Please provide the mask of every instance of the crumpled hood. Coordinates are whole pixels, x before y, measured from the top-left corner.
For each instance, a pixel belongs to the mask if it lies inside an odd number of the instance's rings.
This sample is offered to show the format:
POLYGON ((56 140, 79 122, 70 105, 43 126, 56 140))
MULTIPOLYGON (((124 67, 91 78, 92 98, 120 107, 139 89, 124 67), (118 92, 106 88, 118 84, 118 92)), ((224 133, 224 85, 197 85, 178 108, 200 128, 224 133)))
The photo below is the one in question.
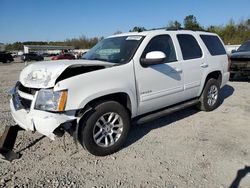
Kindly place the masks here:
POLYGON ((61 75, 63 71, 69 67, 74 66, 80 67, 99 66, 103 66, 108 67, 113 65, 113 63, 103 62, 104 61, 84 60, 60 60, 56 61, 43 61, 35 63, 33 63, 24 68, 21 73, 19 79, 22 84, 26 87, 33 88, 49 88, 54 86, 57 78, 61 75))

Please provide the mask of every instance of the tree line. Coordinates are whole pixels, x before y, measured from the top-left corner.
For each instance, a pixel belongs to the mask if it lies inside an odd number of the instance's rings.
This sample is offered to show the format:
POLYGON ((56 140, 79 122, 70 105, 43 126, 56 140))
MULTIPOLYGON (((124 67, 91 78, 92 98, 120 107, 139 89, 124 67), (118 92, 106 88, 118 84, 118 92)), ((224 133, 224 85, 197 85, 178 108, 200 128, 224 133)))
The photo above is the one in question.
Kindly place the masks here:
POLYGON ((42 45, 61 46, 72 46, 76 49, 88 49, 92 47, 99 41, 103 39, 103 37, 100 38, 96 37, 92 38, 88 38, 84 36, 77 38, 67 39, 64 41, 51 41, 47 42, 41 41, 34 41, 20 42, 16 42, 11 44, 7 44, 6 46, 6 50, 9 51, 13 51, 18 50, 16 51, 23 50, 23 45, 42 45))
MULTIPOLYGON (((176 20, 168 22, 168 24, 163 28, 172 29, 181 29, 196 30, 207 31, 217 33, 221 37, 225 44, 240 44, 247 40, 250 40, 250 19, 243 20, 237 23, 231 20, 225 25, 215 26, 217 25, 211 25, 207 27, 202 26, 197 20, 197 18, 193 15, 189 15, 184 18, 183 25, 176 20)), ((82 36, 78 38, 67 39, 63 41, 49 41, 51 42, 37 41, 17 42, 10 44, 6 44, 6 50, 12 51, 13 50, 23 50, 23 45, 46 45, 73 46, 77 49, 88 49, 92 47, 99 41, 103 39, 103 37, 97 38, 99 37, 90 38, 84 37, 86 36, 82 36)), ((136 26, 129 32, 140 32, 148 30, 144 27, 140 26, 136 26)), ((113 34, 123 33, 120 31, 118 31, 113 34)))
MULTIPOLYGON (((185 17, 183 21, 183 25, 179 22, 177 20, 173 21, 171 21, 163 28, 170 29, 180 29, 195 30, 212 32, 218 34, 222 39, 225 44, 240 44, 246 41, 246 40, 250 40, 250 19, 240 21, 239 23, 235 23, 232 19, 225 25, 215 26, 217 25, 211 25, 207 27, 202 26, 197 20, 195 16, 193 15, 189 15, 185 17)), ((129 31, 135 32, 135 31, 139 32, 148 30, 145 27, 137 26, 131 30, 129 31)))

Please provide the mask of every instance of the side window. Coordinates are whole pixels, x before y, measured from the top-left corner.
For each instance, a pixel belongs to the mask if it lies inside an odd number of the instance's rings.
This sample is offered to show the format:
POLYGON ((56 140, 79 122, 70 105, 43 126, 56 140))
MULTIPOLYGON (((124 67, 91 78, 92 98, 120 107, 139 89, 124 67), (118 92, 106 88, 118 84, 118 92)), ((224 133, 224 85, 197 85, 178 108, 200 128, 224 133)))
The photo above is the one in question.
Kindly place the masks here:
POLYGON ((161 35, 157 36, 152 39, 151 40, 146 47, 142 55, 142 58, 145 58, 147 53, 154 51, 160 51, 165 53, 166 57, 165 63, 170 62, 176 61, 176 55, 173 43, 171 37, 168 35, 161 35))
POLYGON ((211 55, 213 56, 226 54, 226 53, 225 49, 220 40, 217 36, 209 35, 200 35, 201 38, 205 44, 211 55))
POLYGON ((202 57, 202 52, 200 47, 198 43, 195 38, 191 35, 187 34, 180 34, 176 36, 179 42, 183 56, 183 59, 186 60, 190 59, 194 59, 202 57))

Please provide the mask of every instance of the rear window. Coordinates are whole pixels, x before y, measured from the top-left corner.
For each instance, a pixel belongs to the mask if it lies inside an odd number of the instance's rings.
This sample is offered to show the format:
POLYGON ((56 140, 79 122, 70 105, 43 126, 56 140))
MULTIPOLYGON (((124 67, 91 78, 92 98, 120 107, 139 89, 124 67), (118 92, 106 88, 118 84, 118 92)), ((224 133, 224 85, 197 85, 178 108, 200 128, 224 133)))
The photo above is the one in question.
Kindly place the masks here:
POLYGON ((179 42, 183 56, 183 59, 186 60, 190 59, 194 59, 202 57, 202 52, 200 47, 198 43, 195 38, 191 35, 187 34, 180 34, 176 36, 179 42))
POLYGON ((220 40, 217 36, 207 35, 200 35, 201 38, 205 44, 207 48, 212 56, 221 55, 227 54, 226 53, 225 49, 224 47, 220 40))

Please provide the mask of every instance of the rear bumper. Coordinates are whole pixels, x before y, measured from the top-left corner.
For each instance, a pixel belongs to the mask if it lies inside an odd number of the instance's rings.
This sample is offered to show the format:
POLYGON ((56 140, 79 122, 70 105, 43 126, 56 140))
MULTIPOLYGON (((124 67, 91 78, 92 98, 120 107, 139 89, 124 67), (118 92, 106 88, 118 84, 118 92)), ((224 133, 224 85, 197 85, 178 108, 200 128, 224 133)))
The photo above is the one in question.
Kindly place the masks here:
POLYGON ((221 87, 225 86, 229 80, 230 74, 230 72, 225 72, 224 74, 223 72, 222 79, 221 87))
POLYGON ((16 110, 13 103, 13 101, 11 98, 10 103, 10 107, 12 116, 16 123, 22 128, 28 131, 36 131, 48 137, 53 140, 54 140, 55 136, 55 134, 53 133, 56 128, 63 124, 71 121, 75 119, 77 117, 64 114, 53 113, 32 109, 29 110, 21 109, 16 110))

